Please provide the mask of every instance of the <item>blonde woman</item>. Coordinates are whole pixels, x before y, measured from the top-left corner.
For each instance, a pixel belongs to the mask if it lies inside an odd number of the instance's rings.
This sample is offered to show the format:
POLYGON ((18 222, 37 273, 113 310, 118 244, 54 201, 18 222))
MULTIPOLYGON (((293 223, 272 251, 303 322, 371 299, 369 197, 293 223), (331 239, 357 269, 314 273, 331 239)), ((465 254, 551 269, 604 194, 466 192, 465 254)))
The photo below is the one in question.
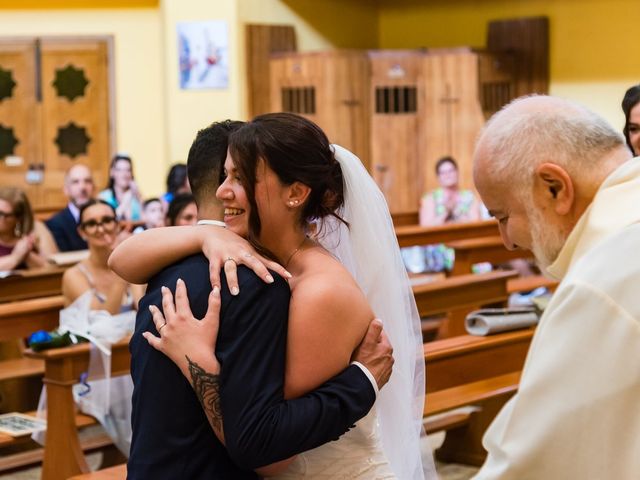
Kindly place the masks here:
POLYGON ((47 265, 47 256, 58 251, 54 238, 43 223, 35 220, 30 204, 26 195, 21 189, 14 187, 0 187, 0 270, 9 270, 27 268, 38 268, 47 265))

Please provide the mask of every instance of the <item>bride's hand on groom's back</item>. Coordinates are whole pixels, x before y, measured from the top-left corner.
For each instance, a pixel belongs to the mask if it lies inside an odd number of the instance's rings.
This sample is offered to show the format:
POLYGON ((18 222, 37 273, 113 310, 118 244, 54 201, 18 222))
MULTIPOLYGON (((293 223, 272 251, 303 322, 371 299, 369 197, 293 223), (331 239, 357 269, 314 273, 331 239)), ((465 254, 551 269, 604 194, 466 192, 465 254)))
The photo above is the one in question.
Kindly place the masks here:
POLYGON ((352 361, 356 361, 364 365, 374 377, 380 390, 387 383, 391 375, 394 361, 393 356, 393 349, 386 334, 383 330, 382 321, 376 318, 370 324, 364 338, 353 354, 352 361))
POLYGON ((267 269, 271 269, 286 279, 291 278, 291 274, 286 269, 276 262, 268 259, 257 252, 247 240, 227 230, 218 228, 213 229, 209 228, 209 232, 202 240, 202 250, 210 263, 210 279, 212 286, 221 286, 220 279, 221 271, 224 270, 229 290, 233 295, 239 294, 239 285, 237 275, 237 265, 244 265, 254 271, 256 275, 268 283, 273 283, 273 278, 267 269))

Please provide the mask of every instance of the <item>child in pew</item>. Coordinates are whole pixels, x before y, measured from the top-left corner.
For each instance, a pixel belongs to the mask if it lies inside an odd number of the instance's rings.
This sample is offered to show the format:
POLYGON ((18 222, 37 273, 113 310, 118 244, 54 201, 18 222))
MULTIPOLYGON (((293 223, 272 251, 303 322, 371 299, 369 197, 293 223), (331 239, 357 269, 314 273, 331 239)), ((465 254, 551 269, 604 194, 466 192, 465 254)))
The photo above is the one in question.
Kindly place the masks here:
POLYGON ((34 219, 33 213, 27 196, 21 189, 13 187, 0 187, 0 271, 24 268, 37 268, 47 265, 47 257, 58 251, 55 241, 51 234, 43 223, 34 219))
POLYGON ((155 197, 144 200, 142 212, 142 220, 144 221, 144 225, 137 226, 133 231, 134 234, 139 233, 147 229, 165 226, 165 213, 163 204, 160 198, 156 197, 155 197))

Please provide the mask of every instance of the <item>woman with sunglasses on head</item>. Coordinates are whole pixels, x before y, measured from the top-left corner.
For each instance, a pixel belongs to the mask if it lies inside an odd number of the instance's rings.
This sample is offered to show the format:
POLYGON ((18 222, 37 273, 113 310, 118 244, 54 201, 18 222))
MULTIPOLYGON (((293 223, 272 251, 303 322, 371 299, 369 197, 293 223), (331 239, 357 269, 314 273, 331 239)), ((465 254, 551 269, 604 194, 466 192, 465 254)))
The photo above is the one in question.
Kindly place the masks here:
POLYGON ((91 303, 91 310, 105 310, 112 314, 116 314, 136 308, 138 301, 142 297, 144 287, 137 285, 131 285, 119 277, 108 267, 107 262, 109 256, 113 250, 128 234, 121 232, 114 208, 103 200, 91 200, 81 207, 80 212, 78 230, 81 237, 88 243, 89 251, 89 257, 70 268, 63 274, 62 289, 66 305, 73 303, 76 299, 89 290, 93 291, 93 297, 91 303))
POLYGON ((0 187, 0 270, 7 270, 43 267, 47 265, 47 257, 58 250, 52 235, 43 223, 34 219, 33 213, 30 204, 26 195, 21 189, 13 187, 0 187))

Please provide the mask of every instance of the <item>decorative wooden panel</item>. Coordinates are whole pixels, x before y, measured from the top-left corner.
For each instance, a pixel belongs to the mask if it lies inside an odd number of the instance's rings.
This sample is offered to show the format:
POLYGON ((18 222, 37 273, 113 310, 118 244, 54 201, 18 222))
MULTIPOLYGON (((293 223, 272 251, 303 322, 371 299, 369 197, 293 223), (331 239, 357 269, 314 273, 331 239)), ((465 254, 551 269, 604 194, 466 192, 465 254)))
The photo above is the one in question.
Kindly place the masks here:
POLYGON ((0 151, 0 184, 18 186, 27 190, 31 194, 31 189, 24 179, 29 165, 40 163, 39 120, 40 116, 36 100, 36 43, 31 39, 6 39, 0 43, 0 69, 4 74, 3 88, 4 92, 0 101, 0 128, 2 137, 0 151), (13 156, 22 158, 22 164, 14 166, 8 166, 6 160, 7 156, 13 156))
POLYGON ((290 111, 301 114, 318 124, 325 132, 331 141, 351 150, 359 156, 365 165, 368 165, 369 153, 369 135, 370 107, 368 94, 369 90, 369 64, 365 52, 355 51, 334 51, 294 54, 273 54, 271 62, 271 111, 290 111))
POLYGON ((248 24, 245 31, 246 39, 248 111, 250 117, 271 111, 269 75, 269 61, 271 53, 284 52, 296 52, 296 40, 294 27, 286 25, 266 25, 248 24))
POLYGON ((486 119, 487 119, 516 97, 515 59, 513 55, 484 52, 477 52, 478 57, 479 93, 483 113, 486 119))
POLYGON ((460 183, 462 187, 472 188, 471 164, 475 140, 484 123, 484 119, 479 101, 478 86, 478 59, 476 54, 467 49, 458 49, 446 50, 431 50, 424 58, 424 77, 426 93, 426 110, 424 130, 419 137, 422 142, 422 150, 425 156, 423 183, 427 191, 438 187, 435 171, 435 165, 442 156, 449 155, 455 158, 460 168, 460 183))
POLYGON ((49 38, 42 41, 42 65, 43 151, 46 168, 42 190, 42 202, 46 204, 65 202, 61 189, 64 173, 74 163, 82 162, 91 167, 98 190, 106 184, 110 153, 109 136, 109 89, 107 43, 99 40, 63 39, 49 38))
POLYGON ((515 97, 532 93, 547 94, 549 89, 549 22, 547 17, 534 17, 508 20, 493 21, 489 23, 488 29, 487 48, 490 52, 501 53, 512 53, 515 58, 516 92, 515 97))
POLYGON ((66 200, 62 191, 64 173, 73 163, 81 162, 91 166, 98 189, 105 184, 112 144, 109 62, 109 40, 105 38, 76 38, 49 37, 45 38, 0 39, 0 71, 13 71, 16 84, 13 95, 0 101, 0 128, 10 126, 18 139, 14 154, 22 159, 22 164, 11 166, 7 160, 11 158, 0 154, 0 184, 20 186, 25 189, 35 209, 55 209, 64 207, 66 200))
POLYGON ((417 209, 423 186, 422 155, 418 139, 421 129, 421 119, 425 112, 424 94, 425 86, 422 77, 422 60, 424 53, 417 51, 369 51, 372 72, 370 90, 374 108, 371 118, 371 173, 385 195, 392 212, 412 211, 417 209))

